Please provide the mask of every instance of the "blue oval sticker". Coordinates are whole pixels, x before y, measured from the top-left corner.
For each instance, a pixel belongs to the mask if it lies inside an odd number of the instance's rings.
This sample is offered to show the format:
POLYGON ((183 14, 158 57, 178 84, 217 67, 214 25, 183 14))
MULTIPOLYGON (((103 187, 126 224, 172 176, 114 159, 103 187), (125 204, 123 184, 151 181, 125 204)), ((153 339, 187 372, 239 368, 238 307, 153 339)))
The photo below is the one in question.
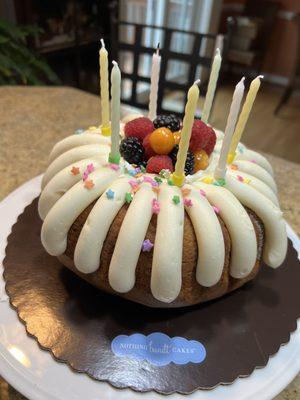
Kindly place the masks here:
POLYGON ((165 366, 172 362, 181 366, 190 362, 195 363, 202 363, 206 357, 206 351, 204 346, 199 342, 194 340, 190 340, 180 337, 175 337, 171 338, 167 335, 162 333, 156 332, 147 336, 140 334, 134 334, 129 336, 125 335, 120 335, 113 339, 111 346, 112 352, 116 355, 122 357, 128 357, 141 360, 146 360, 152 364, 159 366, 165 366))

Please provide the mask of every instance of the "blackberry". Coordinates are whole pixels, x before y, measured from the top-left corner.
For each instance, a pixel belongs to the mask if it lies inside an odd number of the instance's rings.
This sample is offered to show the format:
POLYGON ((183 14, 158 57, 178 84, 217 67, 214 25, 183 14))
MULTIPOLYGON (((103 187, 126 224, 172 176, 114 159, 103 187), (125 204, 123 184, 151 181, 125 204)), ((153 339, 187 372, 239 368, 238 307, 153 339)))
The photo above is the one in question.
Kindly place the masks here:
POLYGON ((143 161, 144 157, 144 149, 142 143, 135 137, 129 137, 122 140, 120 146, 120 153, 123 158, 128 162, 131 164, 135 164, 137 165, 143 161))
POLYGON ((179 118, 175 115, 174 114, 170 114, 168 115, 161 115, 157 116, 155 120, 153 122, 155 128, 163 127, 167 127, 168 128, 173 132, 180 130, 181 122, 179 118))
MULTIPOLYGON (((187 157, 185 165, 185 174, 188 175, 193 174, 194 170, 194 154, 189 150, 188 149, 187 157)), ((169 155, 172 160, 174 166, 175 166, 177 158, 178 148, 180 147, 177 145, 175 145, 173 149, 169 154, 169 155)))

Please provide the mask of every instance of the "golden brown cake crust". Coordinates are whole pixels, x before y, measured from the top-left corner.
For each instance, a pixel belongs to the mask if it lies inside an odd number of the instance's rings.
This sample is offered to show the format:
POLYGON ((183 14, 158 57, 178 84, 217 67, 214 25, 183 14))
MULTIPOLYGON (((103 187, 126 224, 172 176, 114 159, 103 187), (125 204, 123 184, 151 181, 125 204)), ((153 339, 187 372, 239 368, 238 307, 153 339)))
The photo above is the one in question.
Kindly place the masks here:
MULTIPOLYGON (((123 294, 117 293, 110 287, 108 279, 108 273, 110 262, 118 235, 120 227, 125 216, 128 206, 124 205, 119 212, 112 223, 105 240, 103 246, 100 259, 100 265, 96 272, 89 274, 83 274, 75 268, 73 260, 75 247, 82 228, 94 204, 93 202, 76 220, 73 224, 68 234, 68 242, 65 254, 59 257, 60 261, 79 276, 98 288, 110 293, 116 294, 124 298, 152 307, 183 307, 214 299, 240 287, 255 277, 259 270, 261 257, 264 241, 264 228, 262 223, 259 219, 252 211, 247 209, 250 218, 254 226, 257 238, 258 247, 256 263, 250 275, 243 279, 235 279, 230 276, 229 270, 231 247, 231 240, 227 229, 223 221, 219 218, 223 234, 225 246, 225 261, 222 275, 220 281, 212 287, 208 288, 199 285, 196 279, 196 268, 198 253, 198 248, 194 229, 190 219, 187 213, 185 213, 184 230, 182 268, 182 287, 179 296, 171 303, 167 304, 159 301, 154 298, 151 292, 150 285, 152 260, 153 252, 141 252, 136 269, 136 282, 134 287, 130 292, 123 294)), ((154 244, 157 218, 154 214, 150 222, 146 236, 154 244)))

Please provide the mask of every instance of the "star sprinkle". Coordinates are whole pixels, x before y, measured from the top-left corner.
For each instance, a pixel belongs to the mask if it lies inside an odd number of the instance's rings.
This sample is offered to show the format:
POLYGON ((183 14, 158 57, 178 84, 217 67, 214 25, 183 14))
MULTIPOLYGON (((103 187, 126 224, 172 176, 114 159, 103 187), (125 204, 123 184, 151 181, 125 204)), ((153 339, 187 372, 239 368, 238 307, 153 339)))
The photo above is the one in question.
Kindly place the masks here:
POLYGON ((208 184, 214 183, 213 182, 213 178, 211 177, 206 177, 201 181, 208 184))
POLYGON ((225 179, 218 179, 220 180, 216 180, 213 184, 213 185, 218 186, 224 186, 225 184, 225 179))
POLYGON ((252 159, 249 161, 255 164, 257 164, 257 161, 253 159, 252 159))
POLYGON ((143 180, 144 182, 149 183, 150 183, 152 187, 154 187, 158 186, 158 183, 152 178, 148 176, 145 176, 143 180))
POLYGON ((157 199, 153 199, 152 202, 152 212, 155 214, 159 214, 160 210, 160 205, 158 200, 157 199))
POLYGON ((180 197, 178 195, 174 195, 172 199, 173 203, 176 205, 178 205, 180 202, 180 197))
POLYGON ((144 240, 142 247, 142 251, 145 252, 150 252, 154 246, 154 245, 149 239, 145 239, 147 240, 144 240))
POLYGON ((73 166, 71 170, 71 173, 74 175, 78 175, 80 173, 80 169, 77 167, 73 166))
POLYGON ((107 199, 114 199, 114 193, 115 195, 114 190, 113 192, 110 188, 106 193, 107 199))
POLYGON ((233 164, 229 167, 233 170, 238 170, 238 166, 234 164, 233 164))
POLYGON ((167 183, 169 184, 167 185, 174 186, 174 182, 170 179, 168 179, 167 183))
POLYGON ((139 185, 137 181, 135 180, 131 180, 128 182, 133 190, 136 190, 137 189, 139 185))
POLYGON ((95 169, 94 165, 93 164, 93 163, 89 164, 88 164, 86 168, 86 172, 89 174, 92 173, 95 169))
POLYGON ((127 204, 131 203, 132 199, 133 199, 133 195, 131 193, 127 192, 126 191, 125 198, 126 203, 129 203, 127 204))
POLYGON ((214 206, 213 205, 213 209, 216 214, 219 214, 220 213, 220 209, 218 207, 214 206))
POLYGON ((158 184, 161 184, 162 183, 162 179, 161 178, 156 176, 154 179, 158 184))
POLYGON ((91 190, 94 186, 94 184, 92 180, 86 180, 84 184, 84 187, 89 190, 91 190))
POLYGON ((118 171, 120 168, 121 167, 117 164, 110 163, 109 165, 108 163, 109 168, 115 171, 118 171))
POLYGON ((87 180, 89 175, 87 171, 86 170, 83 174, 83 181, 86 181, 87 180))
POLYGON ((75 130, 74 134, 77 135, 82 134, 84 131, 84 129, 80 129, 82 128, 75 130))
POLYGON ((98 130, 97 129, 97 127, 95 126, 91 126, 87 129, 90 131, 98 130))
POLYGON ((199 190, 201 196, 206 197, 206 192, 202 189, 199 190))
POLYGON ((140 167, 142 173, 146 172, 146 168, 143 166, 140 167))
POLYGON ((166 179, 167 179, 169 178, 171 174, 169 170, 167 169, 162 169, 159 173, 160 176, 166 179))
POLYGON ((188 207, 191 207, 193 204, 191 199, 189 199, 185 198, 184 201, 184 205, 188 207))
POLYGON ((248 178, 244 178, 244 183, 249 184, 251 181, 252 180, 248 178))
POLYGON ((238 175, 237 176, 237 180, 241 182, 245 181, 244 180, 244 178, 242 176, 238 175))
POLYGON ((191 192, 191 189, 185 188, 183 188, 181 189, 182 193, 183 197, 184 197, 188 196, 191 192))

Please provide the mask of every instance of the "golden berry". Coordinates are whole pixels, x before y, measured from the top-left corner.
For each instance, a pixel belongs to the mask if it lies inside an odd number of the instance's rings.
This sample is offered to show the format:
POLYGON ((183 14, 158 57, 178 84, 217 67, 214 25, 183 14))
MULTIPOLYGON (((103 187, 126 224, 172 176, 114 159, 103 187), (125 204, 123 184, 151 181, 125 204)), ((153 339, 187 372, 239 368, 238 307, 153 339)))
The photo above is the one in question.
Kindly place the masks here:
POLYGON ((194 153, 194 173, 200 170, 205 170, 208 166, 209 162, 209 158, 207 154, 204 150, 201 150, 194 153))
POLYGON ((173 134, 171 130, 165 127, 160 127, 153 131, 150 135, 149 140, 151 148, 156 152, 154 153, 161 155, 165 155, 169 153, 173 148, 175 144, 175 142, 173 134))
POLYGON ((177 132, 173 132, 174 139, 175 141, 175 145, 178 144, 179 144, 181 136, 181 131, 175 131, 177 132))

